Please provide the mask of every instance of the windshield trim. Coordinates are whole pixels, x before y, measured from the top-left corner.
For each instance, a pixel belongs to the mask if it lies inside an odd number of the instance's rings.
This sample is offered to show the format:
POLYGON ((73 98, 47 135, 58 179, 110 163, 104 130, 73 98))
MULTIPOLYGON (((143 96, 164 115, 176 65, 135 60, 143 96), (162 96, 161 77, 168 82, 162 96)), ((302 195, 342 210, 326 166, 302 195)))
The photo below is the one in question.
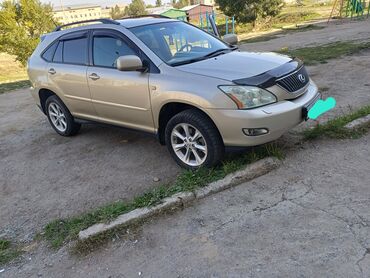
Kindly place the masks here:
POLYGON ((183 21, 179 20, 174 20, 176 21, 162 22, 164 21, 144 25, 131 27, 126 29, 128 30, 142 43, 157 57, 165 64, 171 67, 175 67, 187 64, 190 64, 202 61, 213 58, 211 57, 203 56, 183 61, 185 63, 178 62, 179 64, 175 63, 171 64, 164 60, 145 44, 133 31, 133 29, 139 28, 147 26, 152 26, 162 24, 170 24, 179 23, 186 24, 199 30, 211 36, 220 42, 225 45, 224 52, 228 49, 232 51, 236 50, 239 48, 237 46, 233 46, 227 43, 220 38, 215 35, 204 30, 188 22, 183 21))

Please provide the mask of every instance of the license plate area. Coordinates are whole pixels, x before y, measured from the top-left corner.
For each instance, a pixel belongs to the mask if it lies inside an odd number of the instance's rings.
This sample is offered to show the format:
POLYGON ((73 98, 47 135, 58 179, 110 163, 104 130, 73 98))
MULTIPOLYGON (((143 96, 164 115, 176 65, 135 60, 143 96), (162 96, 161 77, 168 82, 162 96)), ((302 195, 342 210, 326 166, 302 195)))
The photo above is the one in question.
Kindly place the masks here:
POLYGON ((322 99, 322 97, 321 93, 319 93, 308 103, 304 105, 306 106, 303 106, 302 111, 302 116, 305 121, 309 120, 308 119, 308 113, 310 110, 315 104, 318 100, 322 99))

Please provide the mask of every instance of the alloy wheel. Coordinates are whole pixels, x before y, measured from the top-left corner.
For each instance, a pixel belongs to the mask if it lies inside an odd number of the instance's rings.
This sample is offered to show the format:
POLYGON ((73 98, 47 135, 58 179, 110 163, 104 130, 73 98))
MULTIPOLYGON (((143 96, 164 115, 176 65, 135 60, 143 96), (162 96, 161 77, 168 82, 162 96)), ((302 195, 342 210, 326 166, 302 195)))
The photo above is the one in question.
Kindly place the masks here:
POLYGON ((204 163, 207 158, 208 153, 207 144, 204 137, 200 131, 192 125, 184 123, 182 123, 175 126, 171 134, 171 144, 174 151, 176 155, 181 161, 190 166, 195 167, 199 167, 204 163))
POLYGON ((67 122, 66 117, 62 109, 57 103, 53 102, 49 105, 48 109, 48 113, 52 123, 57 130, 61 132, 65 132, 67 129, 67 122))

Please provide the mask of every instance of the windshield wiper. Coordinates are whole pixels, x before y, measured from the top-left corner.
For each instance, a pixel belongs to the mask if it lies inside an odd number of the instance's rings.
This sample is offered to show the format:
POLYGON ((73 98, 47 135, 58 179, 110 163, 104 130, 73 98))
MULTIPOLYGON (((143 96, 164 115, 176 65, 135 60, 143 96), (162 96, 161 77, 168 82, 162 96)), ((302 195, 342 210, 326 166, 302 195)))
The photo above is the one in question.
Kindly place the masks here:
POLYGON ((224 52, 229 51, 233 51, 239 48, 236 47, 232 47, 234 48, 225 48, 219 49, 208 54, 203 57, 210 58, 215 57, 223 54, 227 54, 224 52))
POLYGON ((204 60, 221 55, 222 54, 227 54, 224 52, 229 51, 233 51, 238 49, 238 47, 234 46, 236 47, 219 49, 208 54, 207 55, 192 59, 178 62, 170 64, 172 66, 177 66, 194 63, 194 62, 198 62, 204 60))
POLYGON ((207 59, 203 56, 201 57, 200 57, 188 60, 172 63, 169 65, 174 66, 178 66, 192 63, 204 60, 205 59, 207 59))

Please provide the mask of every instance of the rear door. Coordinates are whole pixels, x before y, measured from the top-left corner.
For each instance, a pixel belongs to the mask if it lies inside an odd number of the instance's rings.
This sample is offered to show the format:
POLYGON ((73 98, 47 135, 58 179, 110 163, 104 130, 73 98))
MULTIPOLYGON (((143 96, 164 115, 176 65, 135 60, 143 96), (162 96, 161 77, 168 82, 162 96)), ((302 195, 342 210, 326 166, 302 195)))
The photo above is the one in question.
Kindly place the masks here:
POLYGON ((76 116, 87 117, 96 116, 92 103, 86 75, 88 62, 88 31, 78 32, 70 33, 60 38, 56 46, 52 61, 48 65, 48 78, 49 82, 55 91, 59 92, 72 114, 76 116))
POLYGON ((91 46, 91 55, 92 65, 88 67, 87 72, 88 82, 94 107, 97 112, 99 118, 103 121, 150 132, 154 132, 154 127, 150 101, 149 86, 149 72, 144 73, 136 71, 126 72, 116 70, 116 61, 118 57, 128 55, 134 55, 141 56, 140 51, 137 47, 122 34, 115 31, 102 29, 104 30, 97 30, 92 33, 91 46))

